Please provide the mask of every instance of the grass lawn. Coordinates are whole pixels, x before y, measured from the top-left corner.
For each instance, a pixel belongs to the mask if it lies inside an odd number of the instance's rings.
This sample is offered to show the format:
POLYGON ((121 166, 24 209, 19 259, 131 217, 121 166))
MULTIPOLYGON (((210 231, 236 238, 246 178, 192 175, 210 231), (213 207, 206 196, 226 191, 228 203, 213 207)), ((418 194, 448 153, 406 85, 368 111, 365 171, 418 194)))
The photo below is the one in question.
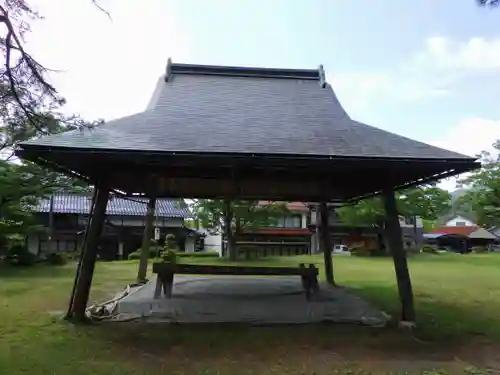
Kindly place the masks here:
MULTIPOLYGON (((0 268, 0 374, 62 374, 81 375, 138 374, 366 374, 407 373, 416 374, 483 374, 487 368, 500 368, 500 254, 422 255, 409 260, 414 287, 419 327, 415 332, 404 332, 391 327, 383 329, 333 325, 318 325, 275 327, 253 327, 220 325, 170 326, 162 324, 115 323, 75 326, 62 321, 60 317, 66 307, 74 276, 75 264, 58 267, 39 266, 32 268, 0 268), (446 372, 423 372, 432 368, 441 369, 446 372)), ((391 259, 334 256, 335 277, 340 284, 350 287, 376 305, 397 316, 398 298, 391 259)), ((107 298, 135 279, 137 262, 97 263, 91 299, 95 301, 107 298)), ((296 265, 301 262, 322 264, 321 257, 306 256, 254 261, 260 265, 296 265)), ((212 259, 197 259, 196 263, 212 263, 212 259)))

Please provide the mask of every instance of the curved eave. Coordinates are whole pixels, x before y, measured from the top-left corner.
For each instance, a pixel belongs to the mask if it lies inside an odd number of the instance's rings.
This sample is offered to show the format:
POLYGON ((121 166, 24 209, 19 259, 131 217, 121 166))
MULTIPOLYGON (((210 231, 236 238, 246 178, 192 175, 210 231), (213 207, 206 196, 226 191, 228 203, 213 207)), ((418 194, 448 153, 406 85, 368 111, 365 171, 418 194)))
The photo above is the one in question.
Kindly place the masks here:
POLYGON ((44 154, 53 152, 77 155, 91 154, 114 155, 140 155, 154 157, 167 157, 190 158, 194 159, 199 158, 227 159, 238 160, 244 159, 249 160, 272 160, 323 161, 363 162, 384 163, 390 162, 405 163, 449 163, 450 165, 461 164, 461 165, 468 164, 471 170, 480 168, 481 164, 474 158, 464 156, 463 158, 456 157, 450 158, 424 158, 396 157, 362 156, 344 156, 330 155, 308 154, 288 154, 266 153, 236 153, 214 152, 160 151, 151 151, 122 149, 86 148, 61 147, 40 145, 26 144, 21 143, 18 150, 15 151, 16 156, 28 159, 40 153, 44 154))

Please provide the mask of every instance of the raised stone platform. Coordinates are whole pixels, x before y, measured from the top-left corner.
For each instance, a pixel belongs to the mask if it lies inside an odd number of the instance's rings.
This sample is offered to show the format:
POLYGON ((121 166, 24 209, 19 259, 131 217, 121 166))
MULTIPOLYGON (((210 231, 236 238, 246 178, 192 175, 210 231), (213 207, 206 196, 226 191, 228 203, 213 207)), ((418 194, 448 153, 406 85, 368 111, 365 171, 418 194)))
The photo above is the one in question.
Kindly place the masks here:
POLYGON ((384 326, 389 319, 388 315, 380 311, 344 288, 333 288, 324 284, 320 286, 321 290, 319 297, 312 301, 307 301, 299 277, 262 277, 218 276, 207 277, 193 276, 175 276, 172 299, 153 299, 155 279, 140 287, 132 288, 129 294, 106 306, 114 320, 142 319, 156 322, 160 321, 175 323, 238 323, 261 324, 290 324, 328 322, 361 324, 373 326, 384 326))

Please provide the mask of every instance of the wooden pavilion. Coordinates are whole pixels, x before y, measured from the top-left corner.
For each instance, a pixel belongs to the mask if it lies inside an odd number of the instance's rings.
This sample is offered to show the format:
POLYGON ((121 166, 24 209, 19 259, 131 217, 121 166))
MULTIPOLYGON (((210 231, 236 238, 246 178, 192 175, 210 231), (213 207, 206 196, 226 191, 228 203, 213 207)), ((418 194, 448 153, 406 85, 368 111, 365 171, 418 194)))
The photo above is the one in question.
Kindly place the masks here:
POLYGON ((70 307, 73 318, 84 319, 95 264, 97 243, 103 224, 108 197, 111 191, 157 197, 251 199, 320 202, 319 229, 328 282, 334 283, 328 231, 328 203, 354 201, 380 193, 384 198, 390 247, 393 255, 402 307, 401 320, 413 321, 415 317, 411 284, 402 242, 394 191, 472 170, 480 166, 475 159, 393 134, 351 119, 340 104, 332 88, 326 81, 322 66, 315 70, 276 69, 175 64, 169 60, 166 71, 159 81, 147 109, 143 112, 108 122, 93 129, 84 129, 40 138, 21 143, 16 155, 41 165, 86 180, 96 188, 90 225, 76 282, 76 292, 70 307))

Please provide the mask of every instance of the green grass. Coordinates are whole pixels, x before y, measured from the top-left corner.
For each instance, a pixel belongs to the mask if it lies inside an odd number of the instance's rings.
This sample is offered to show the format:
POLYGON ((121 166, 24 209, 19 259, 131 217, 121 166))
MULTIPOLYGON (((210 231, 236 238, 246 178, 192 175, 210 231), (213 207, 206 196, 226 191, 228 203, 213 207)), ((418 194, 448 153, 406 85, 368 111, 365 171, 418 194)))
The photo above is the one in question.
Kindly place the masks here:
MULTIPOLYGON (((454 255, 426 255, 410 258, 410 264, 418 317, 418 329, 410 334, 393 328, 379 329, 332 325, 316 325, 277 327, 255 327, 219 325, 171 326, 160 324, 114 323, 77 326, 61 321, 60 317, 66 308, 75 270, 75 264, 58 267, 39 266, 32 268, 14 268, 0 267, 0 374, 94 374, 98 375, 123 374, 350 374, 420 373, 431 368, 446 370, 448 374, 478 373, 471 364, 484 368, 500 366, 498 355, 500 347, 500 254, 471 254, 466 256, 454 255)), ((353 289, 376 305, 397 316, 399 308, 394 270, 390 259, 349 257, 334 257, 335 277, 340 284, 353 289)), ((137 261, 97 263, 91 299, 95 301, 107 298, 135 279, 137 261)), ((294 266, 301 262, 322 265, 321 257, 302 256, 250 261, 243 264, 294 266)), ((206 259, 182 259, 200 264, 231 263, 226 260, 206 259)))

